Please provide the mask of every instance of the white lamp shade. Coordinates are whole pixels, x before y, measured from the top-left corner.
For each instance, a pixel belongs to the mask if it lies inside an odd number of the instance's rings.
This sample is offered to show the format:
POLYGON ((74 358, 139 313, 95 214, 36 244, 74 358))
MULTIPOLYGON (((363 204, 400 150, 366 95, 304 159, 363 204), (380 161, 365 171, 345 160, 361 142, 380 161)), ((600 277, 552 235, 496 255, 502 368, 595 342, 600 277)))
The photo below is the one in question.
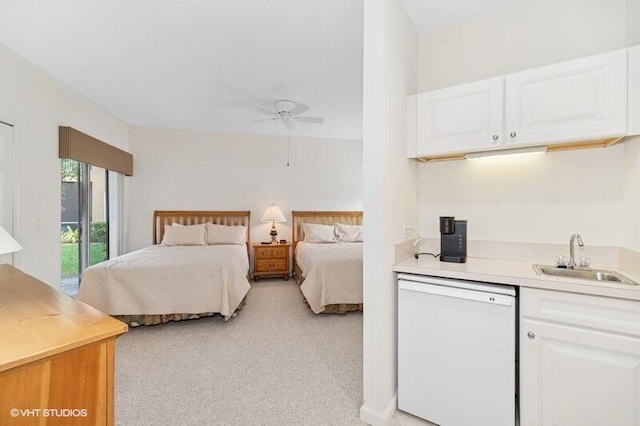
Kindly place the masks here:
POLYGON ((12 253, 21 250, 22 246, 0 225, 0 254, 12 253))
POLYGON ((271 204, 267 209, 260 220, 260 222, 286 222, 286 219, 282 212, 275 204, 271 204))

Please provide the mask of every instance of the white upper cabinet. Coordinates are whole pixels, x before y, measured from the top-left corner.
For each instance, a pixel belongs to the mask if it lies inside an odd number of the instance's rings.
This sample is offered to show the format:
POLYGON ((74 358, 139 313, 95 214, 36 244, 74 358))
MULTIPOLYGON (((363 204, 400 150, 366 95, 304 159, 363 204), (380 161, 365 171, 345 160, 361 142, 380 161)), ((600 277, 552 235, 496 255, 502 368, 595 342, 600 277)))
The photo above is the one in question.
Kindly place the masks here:
POLYGON ((416 113, 416 154, 419 156, 485 149, 495 147, 500 145, 503 132, 503 76, 468 84, 417 94, 416 113))
POLYGON ((623 49, 603 54, 579 59, 525 71, 506 76, 506 145, 527 145, 600 138, 625 135, 627 130, 627 51, 623 49))
POLYGON ((573 60, 481 81, 422 93, 410 97, 408 101, 410 128, 407 157, 434 157, 505 148, 568 143, 619 137, 629 134, 640 134, 640 46, 573 60))
POLYGON ((636 135, 640 134, 640 46, 635 46, 628 49, 628 66, 629 88, 628 119, 628 135, 636 135))
POLYGON ((412 95, 407 97, 407 140, 406 144, 407 156, 409 158, 413 158, 417 156, 416 149, 416 127, 417 123, 416 118, 416 107, 417 95, 412 95))

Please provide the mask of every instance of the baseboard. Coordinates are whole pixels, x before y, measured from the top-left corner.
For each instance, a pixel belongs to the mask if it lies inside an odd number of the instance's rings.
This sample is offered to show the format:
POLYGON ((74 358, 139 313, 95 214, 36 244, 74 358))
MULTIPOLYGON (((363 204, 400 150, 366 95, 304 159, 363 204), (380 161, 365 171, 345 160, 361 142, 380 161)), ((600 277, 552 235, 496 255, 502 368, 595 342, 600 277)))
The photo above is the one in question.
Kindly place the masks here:
POLYGON ((392 419, 396 409, 397 405, 397 392, 392 397, 388 404, 383 412, 377 411, 366 405, 366 401, 362 406, 360 410, 360 419, 370 425, 375 426, 385 426, 389 425, 392 419))

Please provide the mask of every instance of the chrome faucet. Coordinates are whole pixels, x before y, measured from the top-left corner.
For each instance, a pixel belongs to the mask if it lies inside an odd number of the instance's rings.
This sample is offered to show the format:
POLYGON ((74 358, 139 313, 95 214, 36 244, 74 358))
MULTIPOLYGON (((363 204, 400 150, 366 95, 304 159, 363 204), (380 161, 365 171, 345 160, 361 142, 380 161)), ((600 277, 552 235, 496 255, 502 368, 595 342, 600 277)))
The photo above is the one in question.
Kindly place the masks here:
POLYGON ((576 266, 575 259, 575 246, 574 244, 576 240, 578 244, 581 247, 585 246, 584 245, 583 241, 580 235, 576 233, 575 233, 571 235, 569 243, 569 247, 570 257, 567 267, 572 269, 576 266))

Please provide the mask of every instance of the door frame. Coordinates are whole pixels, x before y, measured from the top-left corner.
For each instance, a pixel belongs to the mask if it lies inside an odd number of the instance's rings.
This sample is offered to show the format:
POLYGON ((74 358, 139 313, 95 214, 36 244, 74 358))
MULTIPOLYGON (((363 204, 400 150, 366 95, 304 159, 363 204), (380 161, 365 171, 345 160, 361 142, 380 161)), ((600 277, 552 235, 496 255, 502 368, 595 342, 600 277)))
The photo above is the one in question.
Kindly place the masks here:
MULTIPOLYGON (((12 213, 12 230, 10 231, 15 240, 19 242, 21 241, 19 206, 20 206, 19 190, 20 184, 20 160, 19 143, 21 130, 20 121, 12 115, 6 114, 0 111, 0 122, 10 126, 13 128, 13 160, 14 164, 13 171, 13 181, 12 196, 13 200, 12 213)), ((19 252, 11 253, 12 259, 12 265, 16 267, 20 267, 20 257, 19 252)))

